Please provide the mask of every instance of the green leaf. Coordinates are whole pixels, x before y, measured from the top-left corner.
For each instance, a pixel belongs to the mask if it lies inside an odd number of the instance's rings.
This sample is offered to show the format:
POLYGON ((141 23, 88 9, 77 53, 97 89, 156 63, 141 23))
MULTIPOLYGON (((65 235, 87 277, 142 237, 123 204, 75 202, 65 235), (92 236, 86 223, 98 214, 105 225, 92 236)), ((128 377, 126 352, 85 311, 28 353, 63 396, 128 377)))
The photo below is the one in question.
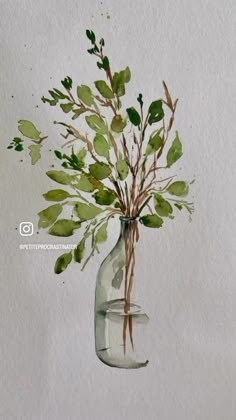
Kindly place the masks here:
POLYGON ((81 225, 81 223, 80 222, 76 222, 72 220, 68 219, 58 219, 54 225, 49 229, 48 233, 51 235, 63 237, 67 237, 73 235, 75 229, 79 228, 81 225))
POLYGON ((62 153, 60 151, 56 150, 54 150, 54 154, 55 154, 57 158, 61 160, 62 158, 62 153))
POLYGON ((80 263, 81 263, 82 260, 85 252, 85 243, 86 239, 84 238, 82 238, 82 239, 78 244, 74 251, 74 258, 75 262, 80 263))
POLYGON ((90 106, 93 104, 94 100, 92 92, 90 88, 86 85, 82 85, 77 87, 77 94, 79 98, 85 105, 90 106))
POLYGON ((114 205, 114 207, 120 209, 121 207, 121 206, 120 202, 116 202, 114 205))
POLYGON ((129 82, 131 77, 131 75, 129 67, 126 67, 126 69, 119 72, 120 73, 115 72, 113 76, 112 84, 113 90, 117 95, 119 97, 124 95, 125 93, 125 83, 129 82))
POLYGON ((160 136, 160 131, 162 130, 158 130, 158 132, 154 132, 150 137, 147 146, 145 154, 147 155, 151 155, 155 153, 159 149, 163 146, 164 140, 162 136, 160 136))
POLYGON ((162 100, 159 100, 152 102, 151 105, 150 104, 148 112, 149 116, 148 122, 150 125, 163 119, 164 115, 164 113, 162 105, 162 100))
POLYGON ((74 207, 76 215, 82 220, 80 221, 88 220, 92 219, 99 215, 102 211, 103 210, 91 204, 77 203, 76 202, 75 209, 74 207))
POLYGON ((73 103, 68 103, 64 104, 60 104, 60 106, 64 113, 68 113, 72 110, 73 106, 73 103))
POLYGON ((188 184, 184 181, 177 181, 173 183, 167 188, 167 192, 172 195, 184 197, 185 196, 188 194, 189 188, 188 184))
POLYGON ((105 71, 107 71, 109 68, 109 60, 107 56, 105 56, 102 61, 102 66, 105 71))
POLYGON ((170 167, 182 156, 182 145, 179 138, 178 132, 176 130, 176 136, 167 154, 167 166, 170 167))
POLYGON ((66 253, 60 256, 57 260, 55 264, 54 271, 56 274, 60 274, 65 270, 72 260, 72 253, 70 252, 71 253, 66 253))
POLYGON ((125 159, 119 158, 116 164, 116 168, 120 179, 123 180, 128 176, 129 171, 129 167, 125 159))
POLYGON ((14 150, 19 152, 20 151, 24 150, 23 145, 22 144, 18 144, 16 145, 14 150))
POLYGON ((38 227, 41 228, 46 228, 53 224, 56 220, 58 216, 59 216, 63 209, 62 205, 58 204, 55 204, 45 209, 38 213, 39 217, 38 227))
POLYGON ((67 174, 63 171, 57 171, 51 170, 46 173, 48 177, 56 182, 64 185, 68 185, 71 184, 71 183, 74 178, 74 177, 68 174, 67 174))
POLYGON ((115 193, 112 191, 105 189, 104 189, 95 193, 93 196, 94 197, 97 204, 102 205, 111 205, 117 197, 116 193, 115 193))
POLYGON ((97 179, 100 180, 107 178, 111 173, 111 168, 106 164, 102 162, 97 162, 93 164, 90 164, 89 167, 89 171, 92 176, 97 179))
POLYGON ((66 191, 59 189, 53 189, 55 190, 51 190, 44 194, 43 195, 44 199, 48 201, 56 201, 58 202, 63 201, 67 198, 70 197, 70 194, 66 191))
POLYGON ((40 140, 40 136, 41 132, 38 130, 37 129, 33 123, 27 120, 19 120, 18 123, 19 124, 18 128, 21 133, 26 137, 30 138, 34 140, 40 140))
POLYGON ((140 116, 138 112, 134 107, 129 107, 131 108, 127 108, 126 110, 128 114, 129 119, 132 124, 136 126, 139 126, 141 122, 141 120, 140 116))
POLYGON ((95 82, 95 85, 99 92, 104 98, 108 99, 112 99, 114 96, 114 95, 111 89, 107 84, 106 82, 102 80, 99 80, 95 82))
POLYGON ((107 132, 107 128, 105 123, 102 118, 97 115, 91 115, 85 117, 87 123, 89 127, 95 131, 100 134, 104 134, 107 132))
POLYGON ((94 191, 96 187, 94 186, 90 180, 90 176, 86 174, 81 174, 81 175, 77 184, 73 185, 81 191, 88 192, 90 192, 89 193, 94 191))
POLYGON ((68 76, 63 80, 61 82, 65 89, 70 90, 72 89, 72 79, 68 76))
POLYGON ((94 239, 95 244, 100 243, 106 242, 107 238, 107 225, 108 223, 106 222, 98 229, 94 239))
POLYGON ((109 151, 110 147, 108 143, 104 137, 100 134, 96 134, 96 135, 93 142, 94 148, 97 154, 104 157, 108 160, 109 160, 109 151))
POLYGON ((161 227, 163 223, 163 219, 156 215, 148 214, 143 216, 139 219, 142 224, 144 224, 144 226, 152 228, 159 228, 161 227))
POLYGON ((91 30, 86 30, 86 35, 87 37, 91 42, 93 44, 95 43, 96 39, 94 32, 91 30))
MULTIPOLYGON (((36 164, 39 159, 41 158, 41 154, 40 151, 41 145, 37 144, 33 144, 33 145, 28 146, 28 148, 30 151, 29 156, 30 154, 31 159, 31 163, 32 165, 36 164)), ((20 146, 22 145, 19 145, 16 147, 20 146)))
POLYGON ((117 115, 113 117, 111 125, 111 130, 117 133, 121 133, 125 127, 126 125, 126 120, 122 119, 122 117, 121 115, 117 115))
POLYGON ((155 195, 154 193, 154 206, 156 211, 160 216, 165 217, 169 217, 171 213, 172 215, 173 209, 169 202, 162 197, 161 195, 156 193, 155 195))

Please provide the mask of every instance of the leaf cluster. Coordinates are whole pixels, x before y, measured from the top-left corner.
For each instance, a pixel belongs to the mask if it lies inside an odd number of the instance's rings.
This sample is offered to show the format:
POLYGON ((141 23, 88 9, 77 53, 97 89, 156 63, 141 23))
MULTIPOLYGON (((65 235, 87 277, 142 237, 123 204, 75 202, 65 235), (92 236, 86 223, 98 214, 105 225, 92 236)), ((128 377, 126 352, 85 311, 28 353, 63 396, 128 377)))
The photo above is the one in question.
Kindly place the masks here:
MULTIPOLYGON (((165 82, 163 82, 164 97, 157 97, 150 103, 146 104, 142 93, 138 93, 137 102, 123 110, 122 98, 126 93, 127 85, 131 79, 131 72, 128 66, 120 71, 112 71, 109 58, 104 52, 105 43, 103 38, 98 41, 94 32, 87 29, 86 35, 91 44, 88 53, 96 58, 97 67, 104 72, 105 79, 99 78, 92 87, 82 84, 76 86, 68 75, 61 82, 62 88, 49 90, 49 97, 42 96, 43 102, 53 107, 58 106, 65 115, 68 121, 53 121, 65 130, 60 134, 66 142, 53 151, 60 169, 48 171, 47 176, 55 183, 62 185, 67 189, 58 188, 50 190, 43 195, 44 199, 54 203, 39 213, 39 227, 47 230, 50 235, 66 237, 76 234, 83 229, 76 250, 58 257, 54 271, 59 274, 64 271, 73 259, 84 267, 93 255, 99 251, 99 245, 107 240, 107 227, 110 219, 116 215, 137 218, 143 226, 151 228, 161 228, 165 220, 174 218, 175 210, 185 209, 191 217, 193 210, 193 204, 183 200, 189 192, 189 183, 183 180, 176 180, 174 175, 163 177, 163 171, 170 169, 183 155, 182 145, 178 131, 172 134, 178 100, 173 100, 165 82), (64 209, 71 209, 71 218, 64 218, 63 213, 64 209), (86 245, 90 243, 90 253, 86 252, 86 245), (85 123, 87 127, 86 133, 82 128, 85 123)), ((40 149, 45 138, 32 122, 20 119, 18 129, 25 138, 15 137, 9 147, 21 152, 25 140, 31 140, 29 147, 32 165, 40 159, 40 149)))

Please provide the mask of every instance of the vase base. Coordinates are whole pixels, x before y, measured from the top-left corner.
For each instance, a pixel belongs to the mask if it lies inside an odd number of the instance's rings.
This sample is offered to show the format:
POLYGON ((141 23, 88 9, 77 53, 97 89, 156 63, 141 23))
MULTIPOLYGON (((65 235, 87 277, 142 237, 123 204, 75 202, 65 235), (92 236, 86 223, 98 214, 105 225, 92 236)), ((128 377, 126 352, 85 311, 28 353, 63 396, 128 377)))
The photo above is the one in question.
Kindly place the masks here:
POLYGON ((96 351, 96 354, 100 361, 101 361, 106 365, 110 367, 118 368, 123 369, 136 369, 140 368, 145 367, 148 365, 149 361, 147 360, 144 362, 140 362, 136 361, 129 357, 126 357, 121 360, 120 358, 120 360, 114 357, 112 357, 108 354, 109 350, 110 349, 103 349, 96 351))

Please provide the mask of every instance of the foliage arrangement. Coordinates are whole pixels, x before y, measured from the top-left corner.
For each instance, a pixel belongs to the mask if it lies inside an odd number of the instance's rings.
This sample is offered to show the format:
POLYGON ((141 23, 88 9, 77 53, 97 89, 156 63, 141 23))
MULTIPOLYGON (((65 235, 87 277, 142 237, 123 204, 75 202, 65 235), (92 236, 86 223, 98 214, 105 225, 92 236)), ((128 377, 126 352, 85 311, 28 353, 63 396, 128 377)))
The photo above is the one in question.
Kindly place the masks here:
MULTIPOLYGON (((99 249, 100 244, 107 240, 107 226, 110 219, 116 215, 130 217, 136 220, 133 235, 133 242, 138 240, 138 222, 149 228, 161 228, 165 218, 173 219, 175 208, 177 212, 185 208, 191 217, 193 210, 193 204, 185 201, 190 184, 182 180, 176 180, 174 175, 163 177, 163 171, 171 168, 182 155, 182 146, 178 132, 171 136, 178 100, 173 100, 165 82, 163 82, 164 98, 156 99, 146 106, 142 94, 138 95, 136 103, 124 110, 121 103, 131 78, 131 73, 129 67, 117 72, 112 71, 109 58, 104 53, 105 42, 102 38, 98 43, 93 31, 87 30, 86 35, 91 44, 88 53, 96 58, 98 68, 106 78, 95 81, 93 89, 83 83, 74 90, 74 84, 69 76, 61 80, 62 88, 49 90, 49 97, 42 97, 43 102, 53 107, 59 106, 61 110, 67 117, 67 121, 53 121, 63 129, 63 144, 54 152, 60 168, 48 171, 47 176, 60 186, 43 194, 44 200, 53 203, 39 212, 39 228, 47 229, 50 235, 66 237, 82 232, 76 250, 61 255, 57 260, 55 266, 55 273, 59 274, 65 270, 72 260, 82 265, 82 270, 89 260, 99 249), (71 208, 72 218, 66 218, 61 215, 66 208, 71 208), (92 247, 86 255, 86 247, 89 242, 92 247), (80 127, 87 125, 87 131, 83 132, 80 127)), ((27 146, 33 166, 41 158, 41 150, 47 138, 30 120, 20 120, 18 127, 20 136, 13 139, 8 148, 21 153, 27 146)))

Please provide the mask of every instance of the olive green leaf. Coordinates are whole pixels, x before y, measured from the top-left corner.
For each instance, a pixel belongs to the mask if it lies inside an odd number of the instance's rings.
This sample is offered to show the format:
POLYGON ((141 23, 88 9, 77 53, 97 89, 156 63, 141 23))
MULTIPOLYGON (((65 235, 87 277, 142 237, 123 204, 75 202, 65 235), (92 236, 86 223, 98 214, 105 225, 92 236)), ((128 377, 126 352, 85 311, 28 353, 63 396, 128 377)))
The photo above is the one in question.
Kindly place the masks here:
POLYGON ((65 270, 72 260, 72 253, 70 252, 71 253, 66 253, 61 255, 56 261, 54 269, 54 271, 56 274, 60 274, 65 270))
POLYGON ((73 103, 67 103, 65 104, 60 104, 60 106, 62 110, 64 113, 68 113, 72 110, 73 106, 73 103))
POLYGON ((54 91, 54 95, 58 95, 56 96, 60 99, 70 99, 70 98, 69 96, 64 94, 64 93, 59 90, 55 88, 53 89, 54 91))
POLYGON ((79 179, 78 182, 73 186, 75 187, 81 191, 88 192, 88 193, 93 192, 96 188, 92 182, 91 181, 91 176, 90 176, 87 174, 81 174, 79 179))
POLYGON ((113 117, 111 125, 111 130, 117 133, 121 133, 124 129, 126 125, 126 120, 121 117, 123 116, 119 115, 117 115, 113 117))
POLYGON ((150 125, 163 119, 164 115, 164 113, 162 105, 162 100, 155 100, 157 101, 153 101, 149 107, 148 111, 149 117, 148 122, 150 125))
POLYGON ((81 222, 77 222, 70 219, 58 219, 54 224, 49 230, 48 233, 51 235, 63 237, 67 237, 73 235, 74 231, 74 229, 78 229, 81 225, 81 222))
POLYGON ((56 220, 62 211, 63 209, 62 205, 58 204, 55 204, 45 209, 38 213, 39 218, 38 227, 41 228, 46 228, 53 224, 56 220))
POLYGON ((71 196, 70 195, 68 192, 61 189, 53 189, 55 190, 51 190, 44 194, 43 195, 44 199, 48 201, 54 201, 58 202, 63 201, 67 198, 71 196))
POLYGON ((95 85, 99 92, 104 98, 108 99, 112 99, 114 96, 114 95, 112 91, 105 81, 101 80, 99 80, 95 82, 95 85))
POLYGON ((91 115, 85 117, 87 123, 90 128, 100 134, 104 134, 107 132, 107 128, 105 123, 102 118, 97 115, 91 115))
POLYGON ((96 135, 93 142, 94 148, 97 154, 104 157, 108 160, 109 160, 109 151, 110 147, 104 136, 103 136, 100 134, 96 134, 96 135))
POLYGON ((127 68, 123 70, 118 73, 116 72, 114 73, 112 81, 112 86, 113 90, 117 95, 119 97, 124 95, 125 93, 125 83, 129 82, 130 81, 131 75, 129 67, 125 67, 127 68))
POLYGON ((75 262, 81 263, 82 260, 85 252, 85 244, 86 238, 82 238, 82 239, 78 244, 74 251, 74 258, 75 262))
MULTIPOLYGON (((109 65, 109 60, 107 56, 105 56, 102 60, 102 64, 101 62, 97 62, 97 65, 99 69, 104 69, 106 72, 109 68, 110 64, 109 65)), ((95 46, 95 48, 94 51, 96 48, 95 46)))
POLYGON ((91 192, 97 189, 99 190, 104 188, 104 187, 103 183, 90 174, 85 173, 81 175, 86 175, 80 179, 82 179, 82 183, 81 184, 79 180, 78 183, 79 184, 75 183, 71 186, 76 189, 78 184, 80 190, 81 190, 82 192, 84 187, 84 192, 91 192), (89 182, 91 184, 88 184, 88 182, 87 181, 90 181, 89 182), (93 189, 92 191, 92 187, 93 185, 93 189), (88 179, 86 180, 85 177, 88 179))
POLYGON ((173 210, 172 207, 169 202, 165 199, 159 194, 155 193, 154 196, 154 206, 157 213, 162 217, 168 217, 172 214, 173 210))
POLYGON ((111 168, 106 164, 102 162, 97 162, 93 164, 90 164, 89 167, 89 171, 92 176, 97 179, 100 180, 107 178, 111 173, 111 168))
POLYGON ((84 160, 84 157, 85 159, 87 153, 87 149, 84 147, 80 149, 77 155, 78 159, 80 160, 84 160))
POLYGON ((94 239, 95 244, 102 243, 106 241, 107 239, 107 225, 108 223, 106 222, 98 229, 94 239))
POLYGON ((120 97, 124 95, 125 95, 125 84, 122 77, 121 78, 121 73, 114 73, 112 82, 112 86, 113 90, 119 98, 120 97))
POLYGON ((76 204, 74 208, 76 215, 82 220, 80 221, 88 220, 92 219, 99 215, 103 210, 91 204, 77 203, 76 204))
POLYGON ((57 171, 51 170, 46 173, 48 177, 58 183, 65 185, 70 185, 73 180, 74 178, 75 177, 68 174, 67 174, 63 171, 57 171))
POLYGON ((163 223, 163 219, 156 215, 148 214, 143 216, 139 219, 142 224, 144 224, 144 226, 152 228, 159 228, 161 227, 163 223))
POLYGON ((72 120, 74 120, 78 118, 79 116, 85 112, 87 111, 83 108, 79 108, 77 109, 73 109, 72 111, 74 114, 72 118, 72 120))
POLYGON ((153 154, 163 146, 164 140, 162 136, 160 134, 161 130, 157 130, 159 131, 153 133, 150 137, 147 146, 145 154, 148 156, 153 154))
POLYGON ((77 87, 77 95, 78 97, 85 105, 90 106, 93 104, 94 100, 93 95, 91 90, 88 86, 84 85, 82 85, 77 87))
POLYGON ((97 204, 102 205, 111 205, 117 197, 116 193, 110 190, 103 189, 95 193, 93 196, 94 197, 97 204))
POLYGON ((58 101, 61 100, 65 99, 70 100, 70 97, 59 90, 54 88, 53 90, 49 90, 49 94, 51 95, 51 98, 45 98, 44 96, 40 99, 42 99, 43 103, 49 103, 51 107, 57 105, 58 101))
POLYGON ((33 123, 27 120, 19 120, 18 123, 19 124, 18 128, 19 130, 24 136, 34 140, 40 140, 40 136, 41 132, 37 129, 33 123))
POLYGON ((120 179, 123 180, 127 178, 129 171, 129 167, 125 159, 121 158, 119 158, 116 164, 116 168, 120 179))
POLYGON ((172 195, 184 197, 185 196, 188 194, 189 188, 188 184, 184 181, 177 181, 169 185, 168 189, 167 187, 167 192, 172 195))
POLYGON ((140 116, 138 112, 134 107, 129 107, 131 108, 127 108, 126 111, 127 111, 130 122, 135 126, 139 126, 141 122, 141 120, 140 116))
POLYGON ((29 151, 30 150, 29 156, 30 154, 31 159, 31 163, 32 165, 36 164, 39 159, 41 158, 41 154, 40 151, 41 145, 39 144, 33 144, 29 146, 28 147, 29 151))
POLYGON ((176 162, 182 155, 182 146, 181 142, 179 138, 178 132, 176 130, 176 136, 172 143, 172 144, 167 154, 167 166, 169 167, 173 166, 171 165, 176 162))
POLYGON ((131 77, 131 73, 129 68, 128 65, 125 69, 120 72, 121 74, 122 80, 123 78, 124 83, 128 83, 130 81, 131 77))

